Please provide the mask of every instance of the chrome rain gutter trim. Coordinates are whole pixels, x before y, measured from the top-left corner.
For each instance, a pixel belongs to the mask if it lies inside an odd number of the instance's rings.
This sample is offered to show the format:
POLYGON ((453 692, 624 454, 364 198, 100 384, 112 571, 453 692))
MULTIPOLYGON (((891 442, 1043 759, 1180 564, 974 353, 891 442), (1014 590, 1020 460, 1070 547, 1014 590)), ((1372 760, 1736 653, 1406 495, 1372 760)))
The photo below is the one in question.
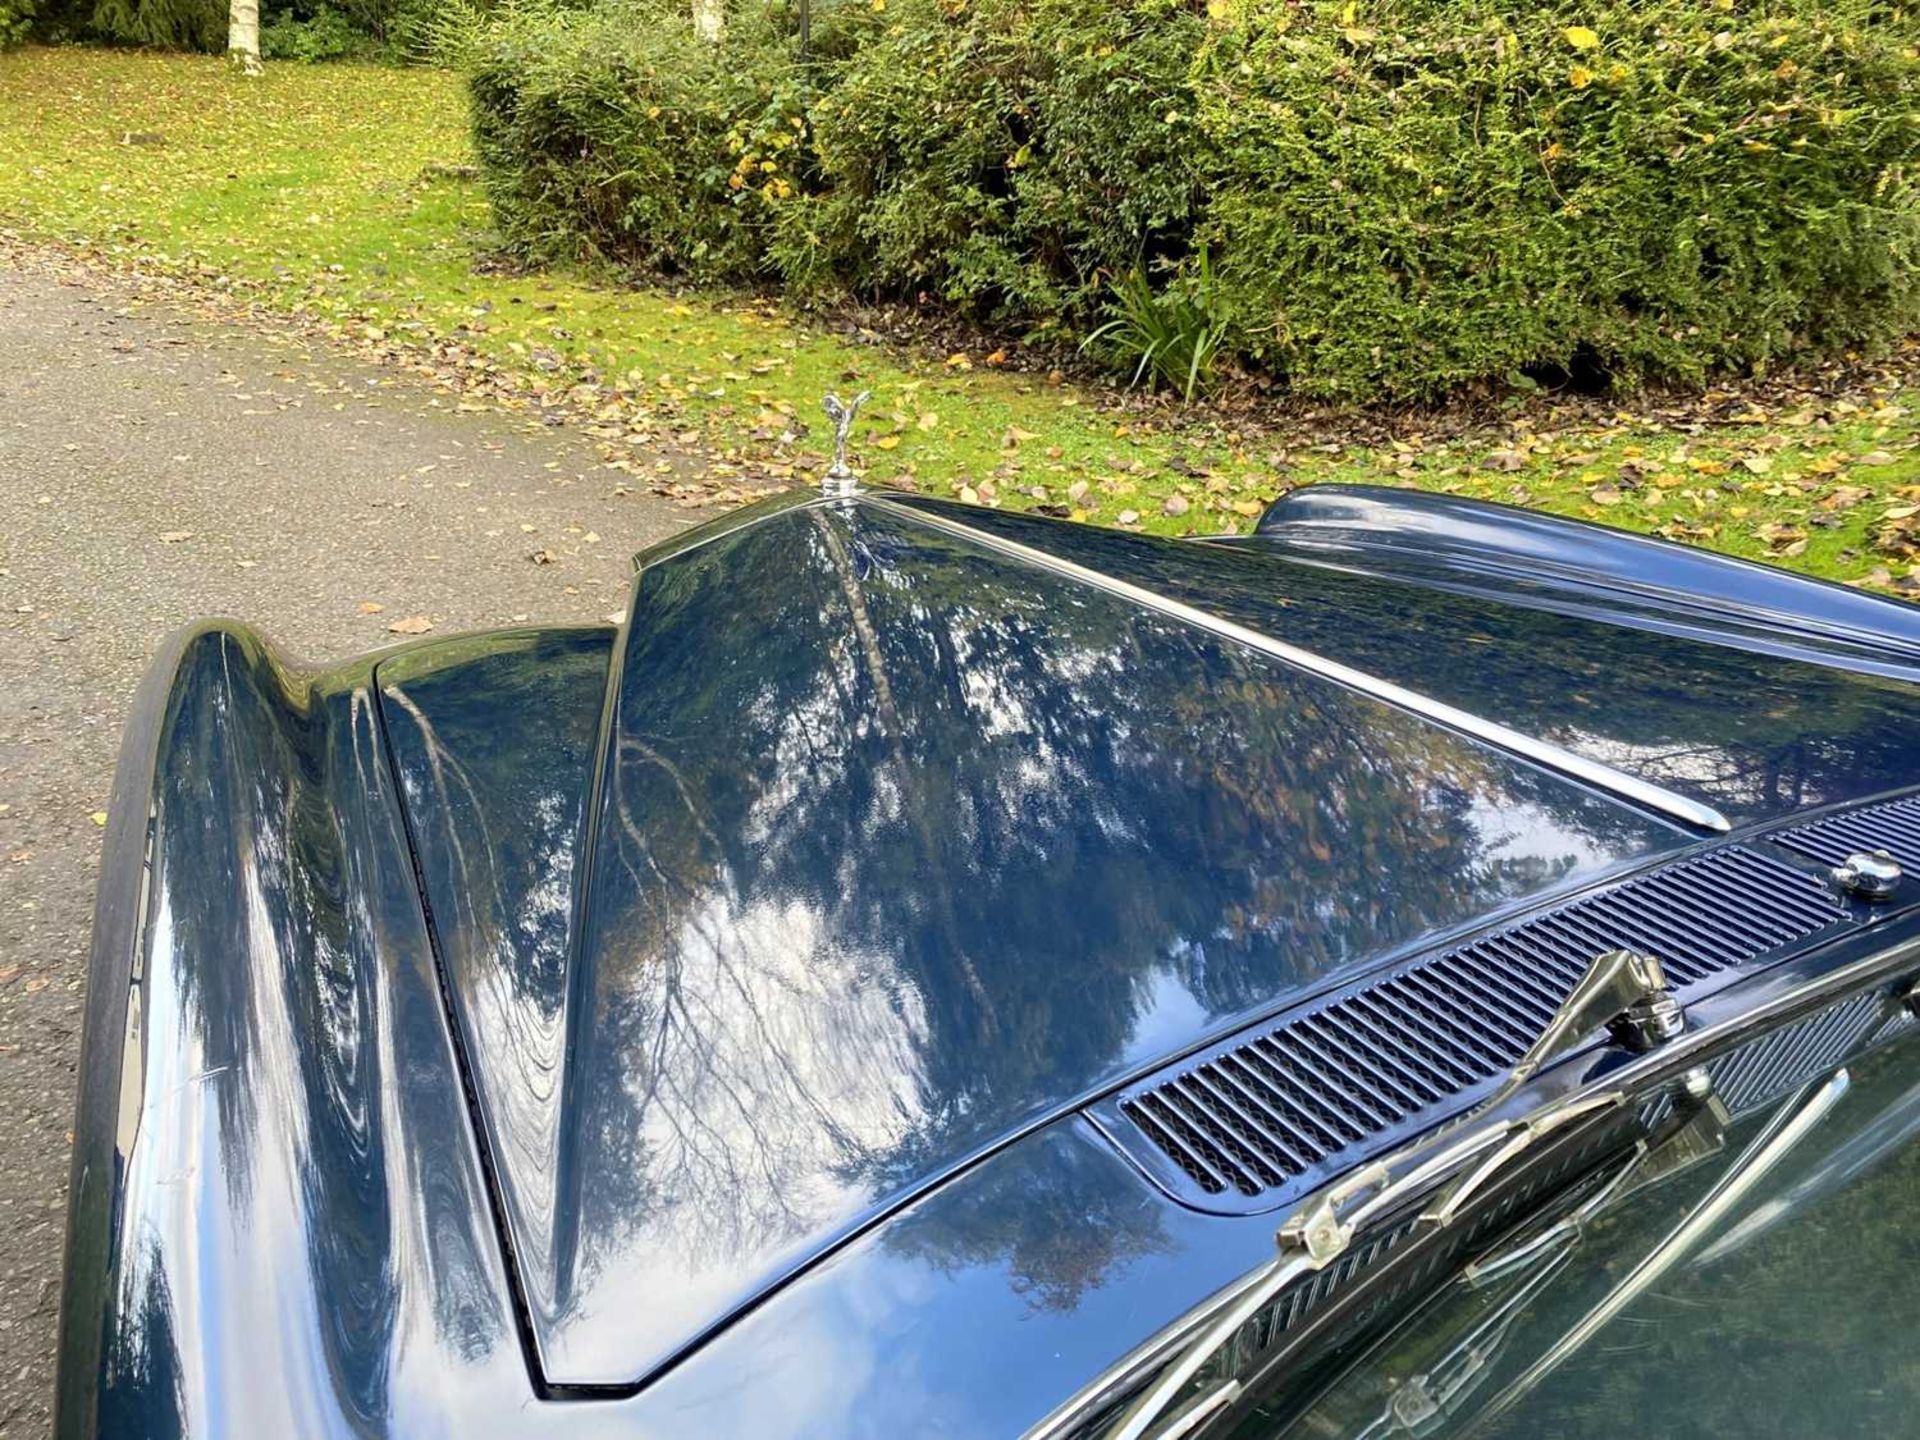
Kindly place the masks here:
POLYGON ((1553 744, 1158 593, 1038 549, 870 492, 861 497, 861 503, 992 550, 1127 600, 1271 656, 1293 666, 1512 753, 1702 830, 1724 834, 1732 824, 1715 809, 1553 744))

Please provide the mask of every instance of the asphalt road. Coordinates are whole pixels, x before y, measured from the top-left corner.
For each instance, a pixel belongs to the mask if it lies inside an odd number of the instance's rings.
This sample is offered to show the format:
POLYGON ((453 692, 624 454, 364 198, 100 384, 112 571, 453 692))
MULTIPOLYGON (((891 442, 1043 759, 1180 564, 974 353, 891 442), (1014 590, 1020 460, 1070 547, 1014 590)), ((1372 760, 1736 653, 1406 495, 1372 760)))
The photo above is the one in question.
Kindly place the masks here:
POLYGON ((293 336, 248 332, 0 261, 0 1437, 46 1435, 85 962, 104 811, 125 707, 158 641, 174 627, 209 614, 245 617, 295 655, 326 659, 393 642, 389 623, 424 615, 438 633, 515 621, 601 618, 621 606, 631 552, 702 516, 624 489, 585 443, 500 416, 464 413, 422 384, 310 350, 293 336))

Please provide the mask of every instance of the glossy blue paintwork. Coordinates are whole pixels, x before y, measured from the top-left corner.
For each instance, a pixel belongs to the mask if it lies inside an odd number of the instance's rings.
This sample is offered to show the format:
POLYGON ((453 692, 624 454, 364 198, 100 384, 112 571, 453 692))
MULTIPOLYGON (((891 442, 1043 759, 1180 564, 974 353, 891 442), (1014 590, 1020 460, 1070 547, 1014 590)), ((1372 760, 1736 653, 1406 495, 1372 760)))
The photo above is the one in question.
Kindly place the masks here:
POLYGON ((531 1261, 554 1250, 560 1115, 567 1069, 566 1005, 575 892, 614 634, 601 628, 481 636, 418 648, 380 664, 377 677, 396 770, 405 788, 411 834, 456 1021, 517 1251, 528 1258, 519 1272, 535 1309, 551 1308, 548 1267, 531 1261))
MULTIPOLYGON (((543 1364, 556 1384, 631 1384, 831 1243, 960 1163, 1137 1070, 1401 943, 1684 842, 1680 833, 1490 749, 1200 631, 883 513, 858 506, 789 511, 645 569, 623 646, 568 1000, 558 1137, 502 1154, 500 1167, 543 1364)), ((476 1043, 483 1075, 498 1052, 476 1043)), ((486 857, 485 835, 459 848, 486 857)))
POLYGON ((128 818, 104 869, 102 910, 134 916, 132 931, 101 936, 131 952, 96 958, 76 1156, 58 1409, 62 1434, 167 1437, 440 1433, 438 1417, 453 1401, 512 1406, 527 1394, 524 1363, 365 665, 318 678, 285 668, 247 631, 214 625, 181 638, 132 729, 123 780, 151 778, 150 794, 117 792, 112 813, 128 818))
MULTIPOLYGON (((740 1320, 640 1393, 635 1409, 680 1434, 788 1437, 1017 1436, 1158 1328, 1262 1263, 1274 1253, 1273 1217, 1205 1217, 1167 1202, 1111 1156, 1082 1122, 1071 1121, 1029 1136, 862 1236, 740 1320)), ((1851 1156, 1862 1125, 1889 1126, 1885 1113, 1856 1106, 1803 1154, 1851 1156)), ((1847 1306, 1845 1291, 1807 1294, 1809 1312, 1847 1306)), ((1920 1037, 1911 1034, 1897 1053, 1913 1063, 1920 1037)), ((1901 1354, 1903 1336, 1888 1335, 1885 1355, 1901 1354)))
MULTIPOLYGON (((1350 556, 1346 565, 1263 538, 1237 544, 1175 544, 985 511, 969 517, 973 524, 1103 570, 1515 728, 1713 806, 1736 821, 1752 821, 1879 793, 1912 783, 1920 740, 1920 670, 1889 650, 1875 673, 1848 648, 1818 653, 1803 634, 1796 645, 1730 623, 1721 608, 1654 614, 1641 603, 1547 607, 1510 587, 1443 587, 1397 553, 1350 556)), ((1868 615, 1885 614, 1891 634, 1912 623, 1913 606, 1849 594, 1868 615)), ((1776 600, 1806 592, 1810 614, 1833 587, 1778 574, 1772 588, 1776 600)))
POLYGON ((1920 607, 1686 545, 1539 512, 1431 492, 1359 485, 1319 485, 1296 490, 1270 506, 1251 537, 1234 543, 1347 565, 1381 577, 1403 576, 1413 583, 1463 585, 1532 607, 1596 611, 1613 619, 1632 612, 1642 622, 1774 650, 1803 646, 1859 666, 1897 665, 1906 676, 1920 659, 1920 607))
MULTIPOLYGON (((1389 955, 1694 843, 1694 836, 1465 737, 1212 636, 865 506, 784 506, 745 515, 652 558, 625 628, 502 633, 428 644, 323 672, 290 669, 245 629, 217 625, 180 638, 142 694, 116 786, 97 924, 63 1320, 59 1423, 62 1436, 857 1436, 1017 1434, 1134 1345, 1270 1252, 1272 1217, 1208 1217, 1168 1199, 1071 1112, 1127 1077, 1389 955)), ((1566 615, 1443 590, 1409 608, 1407 584, 1261 555, 967 515, 1278 629, 1357 664, 1394 663, 1372 632, 1396 608, 1416 652, 1453 636, 1513 674, 1528 624, 1561 645, 1566 615)), ((1901 687, 1740 643, 1695 647, 1784 690, 1776 665, 1843 704, 1744 721, 1673 685, 1633 699, 1657 725, 1715 753, 1800 725, 1804 798, 1920 780, 1901 687)), ((1622 686, 1671 642, 1626 613, 1611 645, 1588 651, 1622 686)), ((1423 677, 1513 724, 1487 676, 1465 663, 1423 677)), ((1567 662, 1549 655, 1521 718, 1543 717, 1567 662)), ((1896 916, 1849 941, 1859 954, 1912 936, 1896 916)), ((1762 997, 1792 990, 1786 969, 1744 987, 1762 997)))

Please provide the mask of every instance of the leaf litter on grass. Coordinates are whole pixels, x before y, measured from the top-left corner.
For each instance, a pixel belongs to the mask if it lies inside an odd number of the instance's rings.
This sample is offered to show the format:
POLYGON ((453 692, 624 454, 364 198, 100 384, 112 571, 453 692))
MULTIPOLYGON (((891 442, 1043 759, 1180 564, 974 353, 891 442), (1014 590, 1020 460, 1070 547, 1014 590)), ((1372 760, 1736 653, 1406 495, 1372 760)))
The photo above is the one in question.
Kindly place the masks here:
POLYGON ((819 396, 849 386, 876 391, 854 443, 870 479, 1005 507, 1165 534, 1243 532, 1275 496, 1303 484, 1332 481, 1412 486, 1553 510, 1896 592, 1920 591, 1919 352, 1912 345, 1878 363, 1849 361, 1677 398, 1487 401, 1426 413, 1350 413, 1264 398, 1250 386, 1216 404, 1195 407, 1075 382, 1013 346, 938 334, 901 346, 860 321, 801 313, 759 296, 677 296, 599 272, 525 273, 491 253, 486 205, 473 168, 460 78, 441 71, 344 65, 272 67, 259 81, 240 81, 216 58, 32 48, 0 57, 0 212, 16 262, 111 274, 266 325, 293 325, 430 383, 454 408, 501 410, 527 424, 576 426, 597 448, 614 492, 648 490, 690 506, 730 505, 813 479, 827 459, 819 396))

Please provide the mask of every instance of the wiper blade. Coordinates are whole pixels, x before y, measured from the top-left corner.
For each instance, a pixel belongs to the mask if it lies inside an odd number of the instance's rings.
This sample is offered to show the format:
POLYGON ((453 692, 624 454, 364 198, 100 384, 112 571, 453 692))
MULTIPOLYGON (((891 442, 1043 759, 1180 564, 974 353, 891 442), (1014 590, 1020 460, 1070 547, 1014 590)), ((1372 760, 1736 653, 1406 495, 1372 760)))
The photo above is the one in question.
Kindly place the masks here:
MULTIPOLYGON (((1396 1176, 1393 1161, 1374 1162, 1331 1189, 1311 1206, 1295 1214, 1279 1229, 1277 1256, 1242 1282, 1242 1288, 1164 1368, 1103 1439, 1140 1440, 1151 1431, 1155 1440, 1178 1440, 1241 1395, 1241 1381, 1224 1379, 1159 1425, 1169 1406, 1207 1362, 1247 1323, 1296 1281, 1325 1268, 1346 1253, 1355 1235, 1372 1221, 1478 1160, 1459 1205, 1543 1136, 1623 1103, 1624 1092, 1612 1090, 1581 1095, 1516 1120, 1491 1124, 1450 1141, 1396 1176)), ((1459 1206, 1451 1203, 1428 1223, 1449 1224, 1459 1206)))
POLYGON ((1335 1262, 1368 1223, 1452 1179, 1452 1185, 1421 1216, 1422 1224, 1445 1227, 1490 1183, 1543 1137, 1625 1103, 1624 1091, 1608 1090, 1578 1095, 1513 1119, 1470 1128, 1472 1120, 1498 1106, 1548 1064, 1581 1045, 1601 1025, 1630 1049, 1647 1050, 1682 1031, 1685 1021, 1657 958, 1617 949, 1597 956, 1501 1086, 1452 1128, 1453 1139, 1424 1139, 1347 1177, 1284 1222, 1276 1237, 1278 1254, 1250 1276, 1163 1369, 1106 1434, 1105 1440, 1179 1440, 1240 1397, 1242 1381, 1224 1378, 1169 1416, 1168 1409, 1215 1354, 1294 1282, 1335 1262))
POLYGON ((1600 1301, 1491 1403, 1479 1418, 1481 1422, 1500 1415, 1541 1382, 1677 1264, 1741 1202, 1766 1175, 1828 1115, 1850 1087, 1850 1074, 1844 1067, 1823 1081, 1807 1087, 1778 1110, 1775 1116, 1684 1218, 1600 1301))
POLYGON ((1400 1351, 1402 1363, 1388 1370, 1363 1361, 1352 1367, 1304 1414, 1287 1423, 1286 1436, 1349 1434, 1356 1440, 1375 1440, 1386 1435, 1433 1434, 1443 1422, 1456 1421, 1481 1385, 1496 1371, 1501 1352, 1516 1321, 1564 1274, 1592 1223, 1629 1196, 1721 1151, 1729 1115, 1721 1101, 1702 1084, 1688 1086, 1694 1106, 1656 1138, 1640 1137, 1616 1166, 1571 1207, 1539 1230, 1523 1224, 1513 1238, 1459 1270, 1458 1287, 1425 1312, 1415 1333, 1422 1338, 1400 1351), (1419 1368, 1408 1374, 1406 1361, 1419 1361, 1419 1368), (1371 1416, 1355 1427, 1354 1416, 1371 1416))
MULTIPOLYGON (((1428 1157, 1395 1177, 1393 1159, 1370 1166, 1288 1220, 1279 1233, 1280 1246, 1297 1245, 1324 1263, 1343 1250, 1358 1226, 1423 1187, 1459 1175, 1421 1217, 1423 1224, 1446 1226, 1484 1187, 1543 1137, 1585 1117, 1623 1103, 1622 1091, 1601 1091, 1560 1100, 1506 1122, 1469 1130, 1465 1137, 1436 1146, 1430 1141, 1419 1142, 1400 1153, 1407 1157, 1428 1149, 1428 1157)), ((1456 1134, 1501 1104, 1549 1064, 1582 1045, 1594 1030, 1603 1027, 1630 1050, 1645 1051, 1681 1032, 1685 1020, 1655 956, 1615 949, 1597 956, 1499 1088, 1451 1127, 1456 1134)))
POLYGON ((1628 1160, 1602 1189, 1540 1236, 1473 1261, 1462 1274, 1474 1286, 1485 1284, 1511 1268, 1526 1264, 1530 1255, 1550 1246, 1558 1237, 1578 1236, 1588 1221, 1620 1199, 1718 1153, 1731 1119, 1723 1101, 1712 1090, 1703 1069, 1686 1076, 1693 1109, 1656 1144, 1644 1138, 1636 1143, 1628 1160))
MULTIPOLYGON (((1443 1176, 1459 1175, 1420 1217, 1423 1224, 1447 1226, 1476 1194, 1543 1137, 1579 1119, 1624 1102, 1621 1091, 1603 1091, 1561 1100, 1502 1124, 1471 1131, 1464 1139, 1440 1147, 1427 1159, 1387 1185, 1386 1190, 1348 1218, 1344 1235, 1333 1217, 1354 1187, 1389 1168, 1391 1161, 1369 1169, 1313 1207, 1292 1217, 1279 1233, 1283 1248, 1290 1240, 1315 1253, 1334 1243, 1343 1248, 1357 1226, 1398 1199, 1443 1176)), ((1684 1017, 1656 957, 1627 950, 1613 950, 1596 957, 1500 1087, 1453 1125, 1456 1132, 1499 1106, 1549 1064, 1584 1044, 1592 1032, 1604 1026, 1615 1039, 1633 1051, 1645 1051, 1682 1032, 1684 1017)))

